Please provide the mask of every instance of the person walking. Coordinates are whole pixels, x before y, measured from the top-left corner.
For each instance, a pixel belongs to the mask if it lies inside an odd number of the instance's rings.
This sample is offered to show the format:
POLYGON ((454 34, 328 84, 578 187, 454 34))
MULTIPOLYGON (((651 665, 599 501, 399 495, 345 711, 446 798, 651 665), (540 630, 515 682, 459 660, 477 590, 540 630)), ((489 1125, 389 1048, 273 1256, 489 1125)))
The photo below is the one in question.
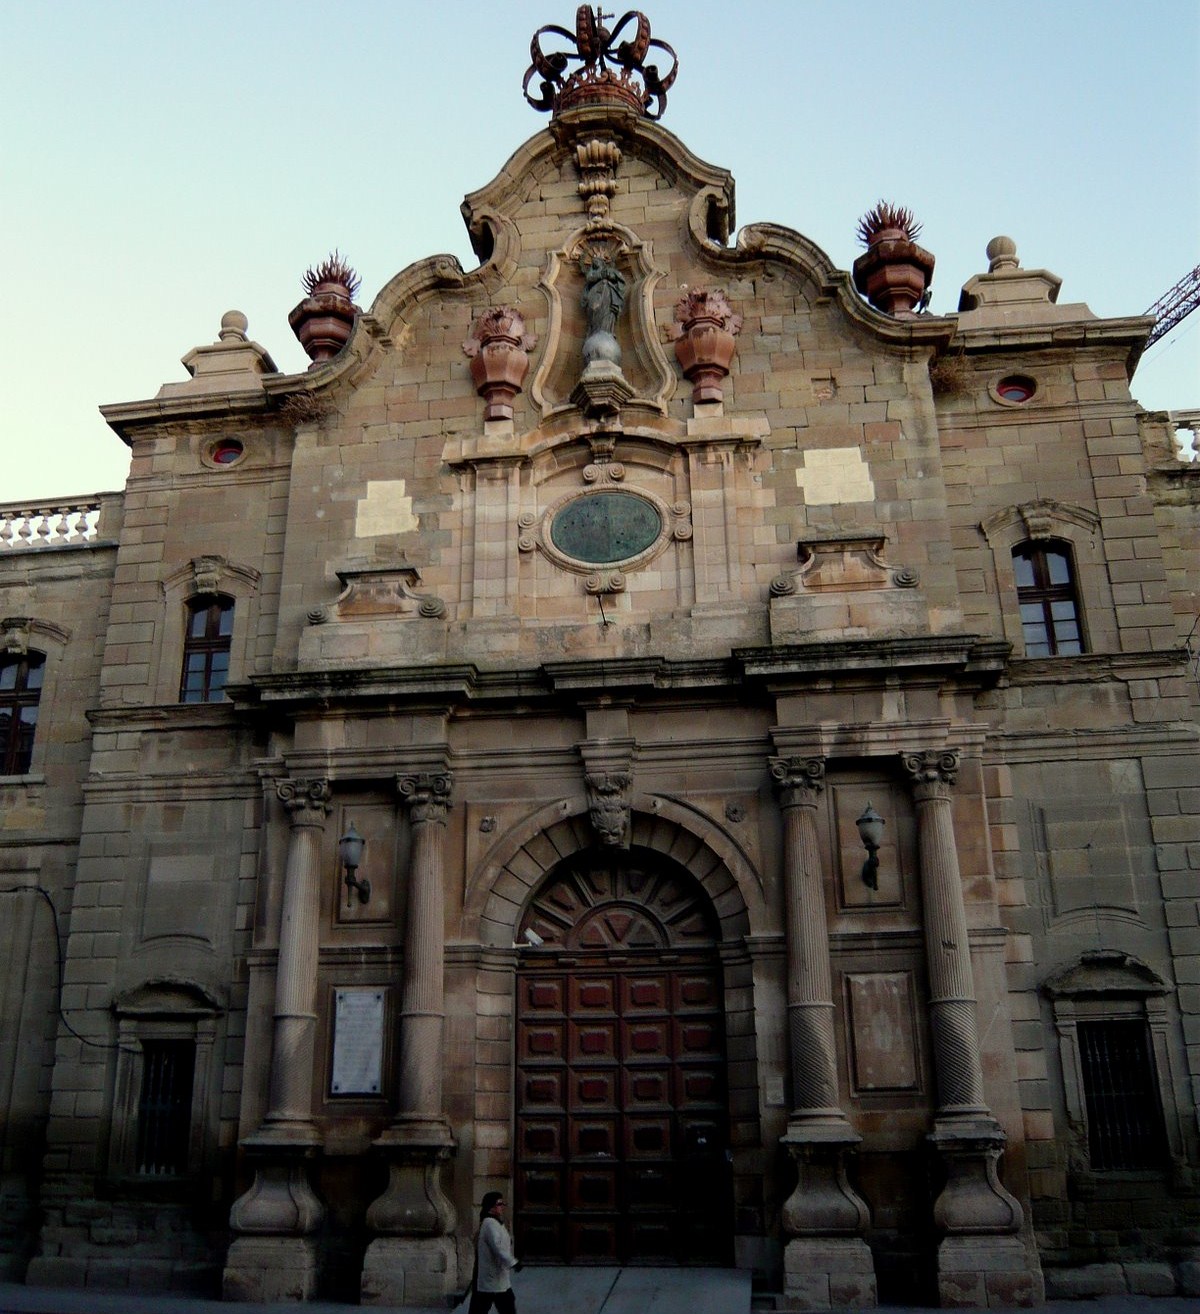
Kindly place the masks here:
POLYGON ((515 1297, 512 1291, 510 1273, 521 1267, 513 1254, 511 1237, 503 1221, 506 1204, 501 1192, 491 1191, 483 1196, 480 1211, 480 1224, 477 1236, 475 1273, 468 1314, 487 1314, 494 1304, 499 1314, 515 1314, 515 1297))

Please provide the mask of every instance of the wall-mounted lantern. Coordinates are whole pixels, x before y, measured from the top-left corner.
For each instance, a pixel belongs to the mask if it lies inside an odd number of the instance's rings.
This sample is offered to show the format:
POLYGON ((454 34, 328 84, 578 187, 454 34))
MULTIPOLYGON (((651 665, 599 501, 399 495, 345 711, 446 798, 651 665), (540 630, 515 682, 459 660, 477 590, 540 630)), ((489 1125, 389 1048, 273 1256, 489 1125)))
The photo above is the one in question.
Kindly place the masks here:
POLYGON ((862 842, 868 854, 861 873, 863 883, 872 890, 878 890, 878 874, 879 862, 877 854, 883 839, 883 831, 886 821, 875 812, 869 801, 864 811, 855 821, 862 842))
POLYGON ((347 907, 352 906, 352 895, 356 891, 360 904, 367 904, 371 895, 371 885, 369 879, 357 877, 356 872, 361 863, 366 841, 351 822, 338 844, 339 861, 345 873, 344 882, 347 888, 347 907))

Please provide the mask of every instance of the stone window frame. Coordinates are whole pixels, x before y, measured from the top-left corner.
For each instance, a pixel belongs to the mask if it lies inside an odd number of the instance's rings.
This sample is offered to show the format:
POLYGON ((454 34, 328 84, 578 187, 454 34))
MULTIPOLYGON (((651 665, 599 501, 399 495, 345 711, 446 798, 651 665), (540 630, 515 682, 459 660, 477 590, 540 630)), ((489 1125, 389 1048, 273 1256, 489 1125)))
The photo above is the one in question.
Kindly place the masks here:
POLYGON ((261 571, 214 554, 194 558, 165 578, 162 584, 162 640, 158 647, 157 667, 152 678, 155 703, 188 707, 213 707, 212 703, 180 703, 181 676, 190 612, 189 604, 207 596, 226 596, 234 602, 234 619, 226 688, 247 676, 252 669, 254 656, 253 644, 258 632, 258 588, 261 578, 261 571))
POLYGON ((228 658, 232 650, 233 628, 237 614, 236 600, 227 594, 218 592, 190 597, 185 605, 185 630, 181 665, 179 703, 206 703, 223 701, 228 680, 228 661, 218 686, 212 660, 221 653, 228 658), (203 657, 203 681, 199 697, 188 697, 189 667, 192 657, 203 657), (205 617, 205 632, 201 635, 194 634, 194 621, 202 612, 205 617), (229 634, 221 634, 221 622, 227 612, 229 617, 229 634), (215 635, 209 633, 214 619, 214 611, 218 629, 215 635))
POLYGON ((1182 1181, 1186 1173, 1183 1132, 1175 1098, 1176 1082, 1170 1039, 1170 1014, 1167 1002, 1172 990, 1152 968, 1131 955, 1115 950, 1100 950, 1082 953, 1073 963, 1044 980, 1041 991, 1050 999, 1057 1037, 1067 1124, 1066 1145, 1068 1171, 1083 1190, 1116 1174, 1154 1178, 1169 1174, 1172 1181, 1182 1181), (1094 1170, 1091 1165, 1086 1095, 1078 1034, 1079 1022, 1139 1021, 1147 1027, 1152 1068, 1166 1146, 1166 1160, 1160 1168, 1094 1170))
POLYGON ((0 650, 6 657, 21 657, 33 652, 43 656, 43 676, 38 702, 39 715, 34 734, 29 765, 23 773, 8 775, 0 774, 0 782, 11 783, 37 781, 43 777, 49 736, 46 730, 56 707, 57 684, 67 643, 70 636, 68 631, 50 622, 31 617, 5 617, 0 620, 0 650))
MULTIPOLYGON (((1041 611, 1041 625, 1045 635, 1045 645, 1051 650, 1043 656, 1081 655, 1089 650, 1088 637, 1080 602, 1077 575, 1071 543, 1050 537, 1044 540, 1027 539, 1013 547, 1014 574, 1016 561, 1021 558, 1028 562, 1035 581, 1032 585, 1017 584, 1018 608, 1035 604, 1041 611), (1059 626, 1063 618, 1054 616, 1053 607, 1067 602, 1072 610, 1071 621, 1076 625, 1078 653, 1062 652, 1060 642, 1072 642, 1060 639, 1059 626), (1067 579, 1065 584, 1053 584, 1049 576, 1051 555, 1066 561, 1067 579)), ((1025 636, 1024 617, 1022 617, 1023 641, 1025 636)))
MULTIPOLYGON (((984 519, 978 526, 992 552, 998 600, 1004 637, 1013 647, 1014 654, 1024 655, 1024 643, 1012 550, 1028 542, 1040 545, 1055 539, 1071 548, 1080 628, 1086 653, 1119 652, 1114 604, 1102 542, 1099 515, 1084 507, 1043 498, 1004 509, 984 519)), ((1069 656, 1030 659, 1051 661, 1070 660, 1069 656)))
POLYGON ((214 1119, 218 1107, 210 1092, 218 1034, 226 1010, 220 999, 208 988, 192 980, 156 979, 123 992, 113 1003, 118 1035, 112 1126, 108 1157, 108 1177, 126 1188, 189 1193, 208 1165, 217 1140, 214 1119), (136 1160, 146 1041, 181 1040, 194 1044, 194 1059, 189 1137, 186 1173, 174 1176, 148 1176, 137 1173, 136 1160))

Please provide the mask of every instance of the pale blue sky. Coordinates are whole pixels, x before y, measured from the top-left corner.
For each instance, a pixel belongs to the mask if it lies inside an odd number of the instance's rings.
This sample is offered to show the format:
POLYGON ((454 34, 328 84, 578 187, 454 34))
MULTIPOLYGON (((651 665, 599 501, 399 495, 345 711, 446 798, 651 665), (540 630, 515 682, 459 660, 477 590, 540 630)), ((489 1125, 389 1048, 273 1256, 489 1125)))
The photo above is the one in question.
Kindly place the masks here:
MULTIPOLYGON (((308 364, 286 323, 305 268, 337 245, 361 272, 364 307, 401 267, 446 250, 475 265, 457 209, 463 195, 490 180, 520 143, 545 125, 520 95, 532 31, 547 21, 573 26, 572 0, 456 0, 438 9, 401 0, 212 0, 106 3, 71 0, 0 0, 1 230, 15 287, 0 322, 4 502, 121 487, 127 452, 98 415, 97 405, 152 397, 164 381, 186 377, 178 358, 215 338, 222 312, 237 307, 283 370, 308 364)), ((663 122, 699 156, 735 174, 738 224, 769 220, 800 230, 846 269, 856 256, 855 220, 880 196, 910 206, 925 225, 921 240, 937 257, 932 310, 954 311, 963 281, 986 268, 985 245, 998 232, 1015 237, 1023 264, 1062 276, 1061 302, 1086 301, 1098 315, 1138 314, 1200 261, 1200 151, 1194 75, 1200 60, 1198 1, 934 0, 916 2, 645 0, 655 35, 675 45, 682 67, 663 122)), ((1152 410, 1200 405, 1200 311, 1146 355, 1133 391, 1152 410)))

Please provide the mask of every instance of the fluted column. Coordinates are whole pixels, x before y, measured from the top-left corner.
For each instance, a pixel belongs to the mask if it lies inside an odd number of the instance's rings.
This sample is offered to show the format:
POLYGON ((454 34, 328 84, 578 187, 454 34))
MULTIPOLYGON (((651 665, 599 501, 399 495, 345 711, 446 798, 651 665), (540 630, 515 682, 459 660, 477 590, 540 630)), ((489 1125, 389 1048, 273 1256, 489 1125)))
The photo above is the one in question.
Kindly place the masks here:
POLYGON ((833 1019, 834 1010, 823 875, 815 815, 824 783, 825 763, 819 758, 773 758, 770 769, 777 787, 784 828, 784 886, 788 977, 787 1010, 793 1095, 791 1122, 829 1122, 850 1130, 839 1104, 833 1019))
POLYGON ((787 1132, 782 1141, 797 1169, 797 1185, 781 1209, 783 1226, 790 1239, 785 1248, 785 1298, 791 1308, 825 1309, 834 1306, 874 1305, 877 1297, 872 1259, 862 1235, 870 1221, 868 1207, 848 1181, 848 1153, 860 1140, 840 1107, 834 1027, 834 1008, 824 881, 816 812, 824 786, 825 766, 822 758, 779 757, 769 760, 783 818, 783 876, 787 957, 787 1003, 792 1105, 787 1132))
POLYGON ((401 1113, 440 1118, 442 1114, 442 1038, 444 1015, 444 843, 452 780, 450 773, 423 773, 398 779, 399 794, 408 802, 412 833, 412 843, 401 1014, 399 1105, 401 1113))
POLYGON ((260 1129, 241 1143, 255 1169, 254 1183, 231 1207, 230 1226, 238 1235, 227 1256, 223 1287, 226 1299, 266 1300, 309 1299, 316 1292, 317 1256, 313 1237, 325 1213, 309 1182, 306 1163, 320 1147, 320 1136, 311 1115, 319 944, 320 864, 324 825, 330 809, 330 787, 324 779, 288 779, 277 783, 277 795, 287 812, 291 823, 280 923, 268 1108, 260 1129))
POLYGON ((938 1281, 942 1305, 1037 1304, 1044 1286, 1035 1252, 1016 1236, 1024 1223, 1021 1205, 999 1180, 999 1165, 1006 1138, 985 1100, 970 944, 952 814, 952 791, 957 779, 959 756, 957 750, 930 750, 902 755, 902 766, 910 778, 916 807, 924 926, 929 986, 929 1014, 939 1099, 931 1140, 945 1169, 945 1184, 933 1207, 934 1223, 943 1236, 938 1252, 938 1281))
POLYGON ((416 773, 397 777, 398 794, 408 804, 412 835, 401 1002, 398 1107, 394 1121, 373 1144, 387 1161, 389 1177, 386 1189, 367 1209, 367 1226, 379 1235, 367 1248, 361 1280, 361 1304, 441 1306, 456 1282, 455 1246, 450 1234, 456 1225, 456 1213, 441 1184, 441 1172, 456 1148, 443 1107, 444 957, 444 856, 446 825, 453 780, 449 771, 416 773))
POLYGON ((951 791, 956 781, 959 756, 954 750, 906 754, 902 763, 910 778, 916 805, 925 939, 930 990, 929 1009, 939 1101, 938 1117, 991 1117, 984 1098, 969 938, 952 817, 951 791))

